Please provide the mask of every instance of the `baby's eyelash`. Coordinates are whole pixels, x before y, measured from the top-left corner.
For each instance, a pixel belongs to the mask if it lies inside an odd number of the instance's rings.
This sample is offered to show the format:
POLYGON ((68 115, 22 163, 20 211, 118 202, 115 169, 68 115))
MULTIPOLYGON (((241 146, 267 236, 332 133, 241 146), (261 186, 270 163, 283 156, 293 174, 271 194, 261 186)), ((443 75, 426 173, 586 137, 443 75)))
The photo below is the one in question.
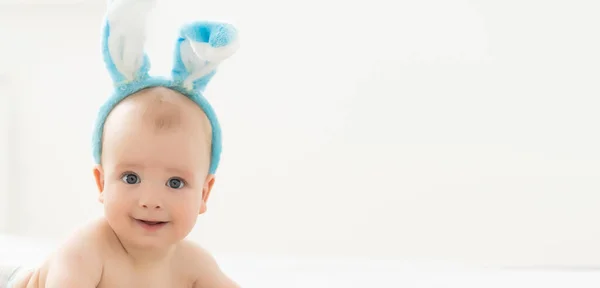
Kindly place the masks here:
POLYGON ((180 189, 185 187, 186 185, 187 187, 187 183, 183 178, 179 177, 172 177, 168 179, 166 185, 171 188, 176 189, 180 189), (177 186, 179 187, 171 187, 171 185, 177 186))
POLYGON ((127 184, 134 185, 132 184, 137 184, 141 182, 140 178, 136 173, 130 172, 124 172, 120 178, 120 179, 127 184))

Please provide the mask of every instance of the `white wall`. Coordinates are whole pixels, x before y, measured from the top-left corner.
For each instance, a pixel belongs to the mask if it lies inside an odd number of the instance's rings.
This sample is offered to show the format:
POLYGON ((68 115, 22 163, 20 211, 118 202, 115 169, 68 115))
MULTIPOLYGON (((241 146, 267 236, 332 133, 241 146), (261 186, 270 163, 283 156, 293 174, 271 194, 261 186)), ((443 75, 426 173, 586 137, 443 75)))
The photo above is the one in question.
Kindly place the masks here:
MULTIPOLYGON (((244 41, 240 52, 225 64, 207 91, 220 115, 226 137, 223 164, 208 212, 191 237, 220 253, 268 253, 392 257, 426 257, 467 261, 481 264, 585 266, 600 265, 600 218, 599 113, 600 45, 596 27, 600 27, 597 1, 550 2, 546 1, 394 1, 378 1, 322 2, 242 1, 230 0, 204 4, 181 1, 163 7, 161 21, 173 19, 172 24, 156 28, 150 47, 155 66, 161 73, 169 69, 172 38, 165 38, 181 19, 194 17, 231 21, 241 29, 244 41), (257 8, 263 6, 275 9, 276 14, 257 8)), ((51 9, 13 8, 0 10, 2 24, 19 28, 18 57, 33 57, 28 72, 20 79, 24 94, 13 102, 16 130, 10 211, 12 233, 41 237, 64 237, 76 226, 101 213, 92 179, 89 141, 94 113, 110 89, 99 52, 100 25, 104 1, 89 1, 78 6, 51 9)))
MULTIPOLYGON (((14 125, 8 124, 12 121, 11 108, 13 103, 12 99, 16 96, 17 91, 13 82, 19 78, 19 61, 15 59, 16 45, 9 45, 3 44, 0 48, 0 233, 5 232, 9 229, 10 203, 10 170, 11 156, 10 151, 11 147, 14 142, 10 141, 14 125)), ((14 39, 15 29, 10 29, 8 25, 0 25, 0 39, 4 39, 2 43, 6 43, 8 39, 14 39)))
POLYGON ((8 228, 8 221, 9 213, 8 209, 9 205, 9 141, 9 92, 10 94, 9 85, 9 79, 7 75, 0 72, 0 232, 5 232, 8 228))
POLYGON ((15 87, 11 105, 14 136, 11 153, 15 160, 11 165, 10 230, 15 233, 49 237, 61 237, 76 225, 83 222, 101 211, 93 202, 93 185, 89 182, 91 170, 91 159, 89 155, 89 138, 93 106, 100 102, 104 92, 101 80, 85 77, 97 69, 91 56, 99 47, 90 37, 79 37, 77 28, 92 34, 98 34, 99 29, 90 19, 102 5, 94 6, 37 8, 33 6, 2 8, 2 26, 17 27, 12 29, 11 43, 13 62, 20 67, 20 73, 12 81, 15 87))

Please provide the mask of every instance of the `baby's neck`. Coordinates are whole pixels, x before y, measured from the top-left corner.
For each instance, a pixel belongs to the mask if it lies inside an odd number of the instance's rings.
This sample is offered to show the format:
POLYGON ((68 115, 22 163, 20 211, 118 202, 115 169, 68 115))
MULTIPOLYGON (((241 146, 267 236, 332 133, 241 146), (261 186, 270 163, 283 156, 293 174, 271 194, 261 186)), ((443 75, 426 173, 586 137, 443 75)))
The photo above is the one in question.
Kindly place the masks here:
POLYGON ((127 255, 131 260, 134 265, 143 268, 150 268, 154 266, 161 265, 161 266, 166 263, 169 263, 174 253, 175 247, 172 246, 170 247, 158 249, 159 248, 146 248, 128 247, 124 246, 127 255))
POLYGON ((120 240, 117 236, 122 247, 134 266, 145 269, 148 268, 148 269, 159 266, 167 265, 169 264, 176 249, 176 245, 172 245, 167 247, 156 248, 138 247, 134 245, 129 244, 120 240))

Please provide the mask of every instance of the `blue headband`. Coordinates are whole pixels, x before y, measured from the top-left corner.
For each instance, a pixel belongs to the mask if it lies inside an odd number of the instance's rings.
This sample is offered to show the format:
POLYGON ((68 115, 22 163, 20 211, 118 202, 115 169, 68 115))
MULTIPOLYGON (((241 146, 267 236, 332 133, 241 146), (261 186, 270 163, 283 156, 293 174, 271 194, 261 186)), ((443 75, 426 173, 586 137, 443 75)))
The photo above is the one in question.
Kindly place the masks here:
POLYGON ((219 164, 222 147, 221 130, 217 117, 212 107, 202 94, 211 79, 215 74, 217 66, 223 61, 235 53, 239 45, 236 28, 228 24, 211 22, 196 22, 185 25, 181 28, 179 36, 175 44, 174 61, 171 73, 171 78, 155 77, 148 74, 151 65, 148 56, 144 51, 146 23, 149 14, 155 4, 155 0, 112 0, 105 20, 102 41, 102 46, 104 61, 113 82, 114 89, 113 93, 100 109, 97 118, 93 133, 92 147, 95 164, 100 164, 102 149, 102 139, 104 124, 109 114, 118 103, 127 97, 143 89, 160 86, 168 88, 179 92, 195 102, 205 113, 211 125, 212 131, 211 159, 209 173, 214 174, 219 164))

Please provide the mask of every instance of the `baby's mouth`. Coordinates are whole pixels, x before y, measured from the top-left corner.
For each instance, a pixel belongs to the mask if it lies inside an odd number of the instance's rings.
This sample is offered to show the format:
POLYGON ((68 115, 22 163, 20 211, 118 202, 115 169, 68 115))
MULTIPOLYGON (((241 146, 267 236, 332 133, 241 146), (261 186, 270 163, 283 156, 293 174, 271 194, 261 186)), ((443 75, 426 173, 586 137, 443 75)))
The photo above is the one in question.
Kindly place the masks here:
POLYGON ((156 225, 168 223, 164 221, 152 221, 138 220, 144 223, 145 224, 152 225, 156 225))
POLYGON ((137 222, 147 225, 152 226, 161 226, 168 223, 168 221, 160 221, 146 220, 134 218, 137 222))

